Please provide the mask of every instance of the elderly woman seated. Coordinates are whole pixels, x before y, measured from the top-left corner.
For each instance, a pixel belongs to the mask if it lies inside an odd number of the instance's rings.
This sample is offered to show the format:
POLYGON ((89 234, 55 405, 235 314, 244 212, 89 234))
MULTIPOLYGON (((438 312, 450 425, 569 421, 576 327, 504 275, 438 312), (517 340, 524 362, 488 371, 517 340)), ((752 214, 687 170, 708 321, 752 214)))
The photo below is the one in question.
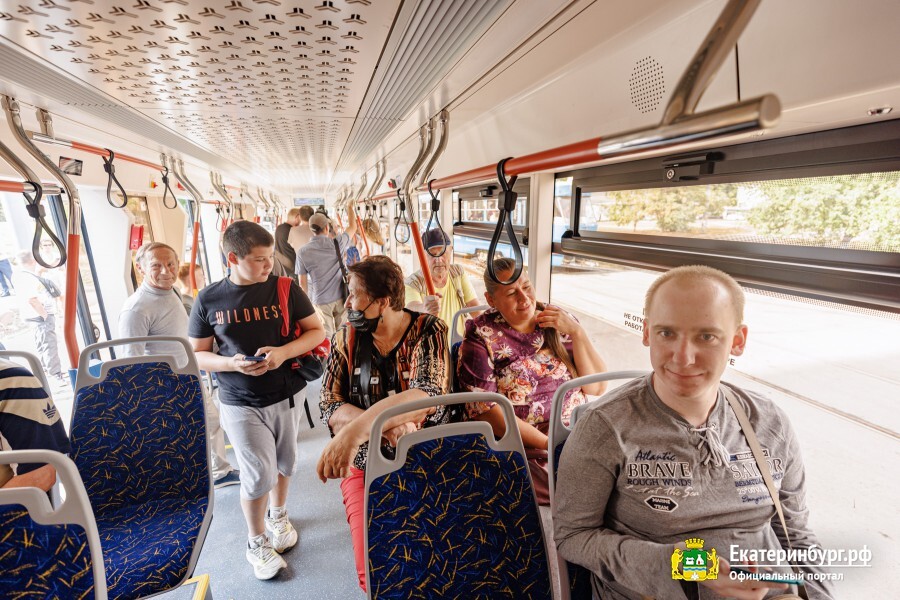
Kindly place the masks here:
MULTIPOLYGON (((457 381, 462 390, 496 392, 506 397, 513 403, 522 440, 529 455, 529 466, 538 503, 549 504, 549 486, 546 468, 546 455, 551 404, 556 389, 565 382, 576 377, 605 371, 606 365, 592 344, 584 329, 571 314, 557 307, 536 302, 533 288, 525 271, 514 283, 502 285, 492 280, 486 271, 484 275, 485 297, 491 309, 466 324, 466 334, 460 347, 457 368, 457 381)), ((506 431, 499 406, 492 403, 467 404, 468 418, 489 422, 498 438, 506 431)), ((574 407, 586 401, 585 394, 601 394, 605 389, 605 382, 572 390, 564 397, 563 418, 567 421, 574 407)), ((494 270, 500 280, 508 280, 514 269, 514 262, 506 258, 494 260, 494 270)))
MULTIPOLYGON (((448 361, 445 324, 433 315, 416 313, 404 308, 405 292, 403 275, 399 266, 385 256, 372 256, 347 268, 350 272, 347 324, 336 332, 332 340, 332 350, 324 377, 320 401, 322 418, 334 436, 322 453, 317 466, 318 475, 323 482, 330 478, 342 478, 341 489, 350 528, 360 587, 365 591, 364 502, 364 483, 367 458, 372 442, 369 438, 371 426, 376 416, 388 407, 423 398, 446 393, 448 361)), ((444 407, 400 415, 386 421, 383 439, 374 441, 374 450, 392 455, 398 439, 406 433, 448 421, 448 414, 444 407)))

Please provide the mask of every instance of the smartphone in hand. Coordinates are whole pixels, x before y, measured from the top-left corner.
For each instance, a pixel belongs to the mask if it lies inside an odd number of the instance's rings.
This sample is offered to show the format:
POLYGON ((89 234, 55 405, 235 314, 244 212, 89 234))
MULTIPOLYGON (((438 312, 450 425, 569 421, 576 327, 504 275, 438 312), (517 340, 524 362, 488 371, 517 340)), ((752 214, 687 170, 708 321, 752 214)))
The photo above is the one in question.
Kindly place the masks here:
POLYGON ((244 360, 254 362, 261 362, 267 359, 266 358, 265 356, 246 356, 245 355, 244 360))

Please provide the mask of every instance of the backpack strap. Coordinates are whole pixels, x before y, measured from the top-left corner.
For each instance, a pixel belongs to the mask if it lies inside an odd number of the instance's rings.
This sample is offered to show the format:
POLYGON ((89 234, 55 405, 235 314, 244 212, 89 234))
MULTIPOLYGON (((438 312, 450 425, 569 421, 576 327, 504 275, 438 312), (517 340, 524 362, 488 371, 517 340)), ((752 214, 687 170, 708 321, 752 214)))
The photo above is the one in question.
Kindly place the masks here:
MULTIPOLYGON (((372 362, 373 340, 371 334, 365 333, 353 340, 358 345, 350 355, 349 365, 351 370, 350 375, 350 397, 353 402, 364 409, 368 409, 373 404, 370 395, 370 387, 372 371, 372 362)), ((352 327, 347 327, 351 332, 356 333, 352 327)))
MULTIPOLYGON (((281 310, 283 322, 281 329, 281 335, 286 338, 291 336, 290 315, 290 309, 289 302, 292 278, 288 277, 278 277, 277 290, 279 306, 281 310)), ((294 329, 293 338, 295 339, 300 336, 301 331, 299 322, 298 321, 294 329)))

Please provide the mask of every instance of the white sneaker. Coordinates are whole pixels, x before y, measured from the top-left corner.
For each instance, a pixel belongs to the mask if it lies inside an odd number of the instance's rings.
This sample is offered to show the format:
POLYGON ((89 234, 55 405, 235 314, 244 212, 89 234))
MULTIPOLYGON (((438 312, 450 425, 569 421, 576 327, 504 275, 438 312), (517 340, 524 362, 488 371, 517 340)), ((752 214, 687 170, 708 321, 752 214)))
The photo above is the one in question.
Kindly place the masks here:
POLYGON ((249 543, 246 552, 247 561, 253 566, 255 578, 262 580, 267 580, 272 578, 279 573, 281 569, 285 568, 287 564, 284 560, 274 549, 272 545, 266 537, 264 542, 255 547, 251 547, 249 543))
POLYGON ((298 533, 290 522, 287 513, 278 518, 271 518, 267 512, 265 520, 266 529, 271 532, 271 544, 276 552, 282 553, 292 548, 298 542, 298 533))

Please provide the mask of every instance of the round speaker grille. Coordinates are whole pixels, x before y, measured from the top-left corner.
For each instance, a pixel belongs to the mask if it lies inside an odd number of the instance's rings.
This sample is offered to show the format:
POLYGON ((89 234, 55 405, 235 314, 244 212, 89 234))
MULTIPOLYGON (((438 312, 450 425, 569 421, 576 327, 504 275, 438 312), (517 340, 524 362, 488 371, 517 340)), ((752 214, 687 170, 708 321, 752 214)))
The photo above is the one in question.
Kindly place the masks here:
POLYGON ((638 61, 633 68, 629 83, 632 103, 643 113, 652 112, 658 108, 665 93, 665 85, 663 67, 653 58, 648 56, 638 61))

